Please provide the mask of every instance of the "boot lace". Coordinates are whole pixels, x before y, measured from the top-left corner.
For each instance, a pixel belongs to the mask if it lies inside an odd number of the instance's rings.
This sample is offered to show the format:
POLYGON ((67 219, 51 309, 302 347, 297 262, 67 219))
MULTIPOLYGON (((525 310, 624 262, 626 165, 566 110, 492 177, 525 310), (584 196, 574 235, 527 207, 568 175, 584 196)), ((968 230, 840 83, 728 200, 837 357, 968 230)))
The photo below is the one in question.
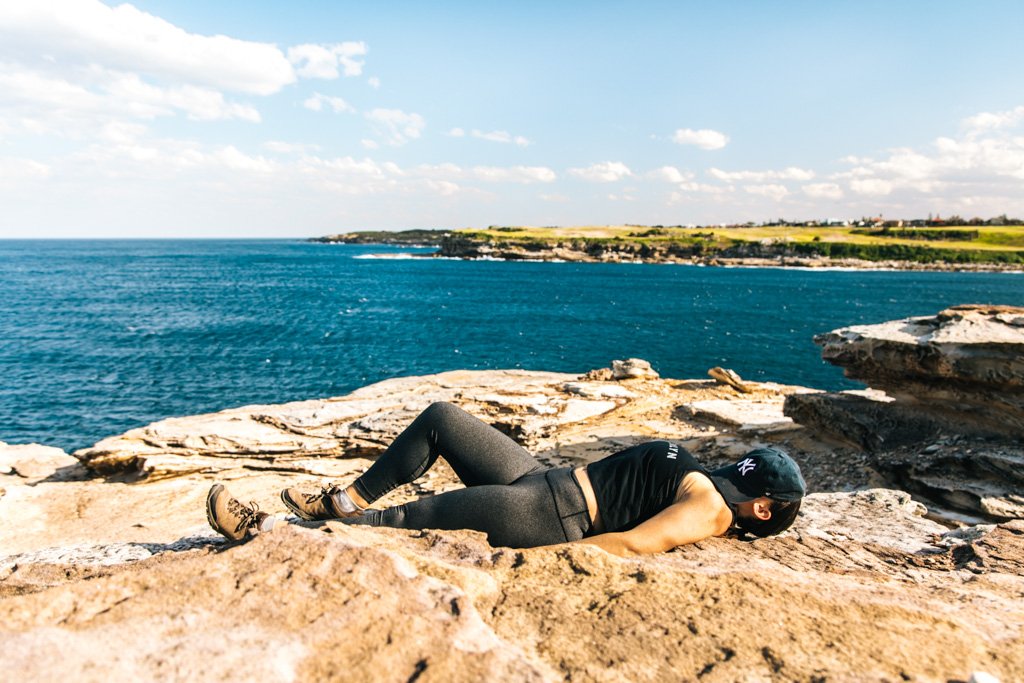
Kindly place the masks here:
POLYGON ((259 505, 252 501, 247 505, 243 504, 235 499, 231 499, 227 505, 228 512, 239 519, 239 520, 233 532, 240 533, 241 531, 250 527, 255 527, 258 521, 259 505))
POLYGON ((310 505, 324 499, 332 494, 337 490, 337 486, 332 483, 321 487, 320 492, 316 493, 304 494, 306 505, 310 505))

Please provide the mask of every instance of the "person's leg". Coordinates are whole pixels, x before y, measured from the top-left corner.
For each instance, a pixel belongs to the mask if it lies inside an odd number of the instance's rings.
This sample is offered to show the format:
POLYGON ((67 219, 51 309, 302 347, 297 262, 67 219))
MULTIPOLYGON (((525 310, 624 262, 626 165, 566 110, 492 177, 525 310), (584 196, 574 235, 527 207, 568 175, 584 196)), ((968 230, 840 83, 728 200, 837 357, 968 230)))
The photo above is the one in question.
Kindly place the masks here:
POLYGON ((526 475, 544 469, 533 456, 508 436, 450 403, 438 402, 429 406, 399 435, 371 467, 353 482, 352 487, 367 503, 371 503, 397 487, 415 480, 430 468, 439 455, 449 463, 462 482, 468 487, 509 484, 526 475))
POLYGON ((357 516, 341 519, 345 524, 379 526, 410 529, 438 529, 445 530, 470 529, 485 532, 492 546, 519 547, 532 547, 561 543, 571 540, 564 532, 550 487, 543 472, 520 478, 513 485, 482 485, 451 491, 382 510, 368 510, 357 516))
POLYGON ((281 499, 292 512, 306 520, 319 520, 348 517, 359 513, 374 501, 401 485, 413 481, 420 476, 441 456, 450 464, 461 481, 469 487, 510 484, 526 475, 545 469, 530 454, 509 437, 450 403, 439 402, 429 406, 400 434, 370 468, 345 489, 338 487, 323 488, 319 493, 306 494, 297 489, 288 488, 281 492, 281 499))

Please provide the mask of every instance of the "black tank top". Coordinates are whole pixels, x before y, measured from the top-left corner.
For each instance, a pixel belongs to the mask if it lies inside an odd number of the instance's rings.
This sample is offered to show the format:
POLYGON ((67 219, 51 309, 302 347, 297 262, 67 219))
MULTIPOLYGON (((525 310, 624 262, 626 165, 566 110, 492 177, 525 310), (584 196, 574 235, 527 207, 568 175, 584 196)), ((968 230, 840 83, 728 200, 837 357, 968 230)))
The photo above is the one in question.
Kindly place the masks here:
POLYGON ((686 474, 695 471, 708 473, 689 452, 675 444, 665 441, 654 441, 637 445, 609 456, 588 465, 586 469, 596 496, 598 508, 605 532, 625 531, 650 518, 673 503, 680 483, 686 474))

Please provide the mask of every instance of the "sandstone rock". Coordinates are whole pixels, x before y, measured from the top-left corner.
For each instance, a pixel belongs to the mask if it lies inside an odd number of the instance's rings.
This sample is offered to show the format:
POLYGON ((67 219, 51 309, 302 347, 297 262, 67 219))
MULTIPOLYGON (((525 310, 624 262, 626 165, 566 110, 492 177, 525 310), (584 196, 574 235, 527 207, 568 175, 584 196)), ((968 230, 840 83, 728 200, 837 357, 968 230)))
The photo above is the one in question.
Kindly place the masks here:
POLYGON ((593 369, 584 374, 580 379, 587 381, 608 381, 614 379, 612 368, 599 368, 597 369, 593 369))
POLYGON ((751 393, 752 389, 745 384, 741 377, 734 371, 716 366, 708 370, 708 375, 715 379, 736 389, 742 393, 751 393))
POLYGON ((867 450, 874 452, 930 441, 949 434, 987 435, 990 431, 966 424, 960 429, 950 420, 922 409, 918 404, 910 404, 849 392, 834 393, 799 393, 786 396, 782 412, 798 423, 830 437, 845 440, 867 450))
POLYGON ((844 367, 848 376, 866 381, 873 387, 869 391, 833 393, 796 393, 786 396, 783 413, 822 438, 847 442, 872 453, 873 467, 891 483, 928 502, 934 513, 968 522, 997 521, 1024 516, 1024 453, 1020 439, 1024 432, 1024 328, 1016 324, 1024 309, 994 306, 957 306, 933 316, 842 329, 814 338, 823 347, 823 358, 844 367))
MULTIPOLYGON (((534 453, 559 449, 568 460, 580 457, 572 451, 579 444, 584 452, 595 434, 634 434, 637 441, 646 438, 689 438, 699 431, 695 425, 679 421, 676 408, 695 401, 734 397, 730 389, 707 382, 681 384, 644 373, 647 363, 634 359, 623 366, 633 373, 627 387, 612 380, 581 379, 574 375, 520 371, 455 371, 427 377, 398 378, 365 387, 346 396, 268 406, 248 406, 205 415, 168 419, 103 440, 74 454, 91 470, 108 475, 138 473, 152 479, 200 474, 232 478, 252 471, 283 472, 332 479, 346 475, 357 466, 379 455, 393 439, 423 408, 435 401, 452 401, 513 437, 534 453)), ((756 408, 776 412, 784 395, 801 388, 770 384, 749 383, 758 393, 751 400, 768 402, 756 408)))
POLYGON ((947 309, 934 316, 919 317, 879 324, 848 327, 815 337, 825 360, 843 367, 848 377, 861 380, 901 401, 919 406, 937 420, 1005 436, 1024 435, 1024 328, 1014 322, 1024 314, 1024 308, 964 305, 947 309))
POLYGON ((609 384, 605 382, 568 382, 563 385, 563 389, 568 392, 589 398, 635 398, 635 394, 623 386, 615 384, 609 384))
MULTIPOLYGON (((429 377, 392 379, 339 398, 271 406, 256 406, 163 421, 108 439, 78 454, 92 467, 100 467, 108 479, 94 478, 67 486, 52 475, 37 482, 13 475, 0 478, 8 492, 0 498, 0 554, 30 553, 56 547, 120 543, 135 544, 124 553, 209 533, 202 510, 205 493, 213 481, 224 481, 242 500, 255 502, 268 512, 285 512, 276 492, 291 485, 315 489, 327 481, 350 481, 372 461, 421 409, 437 399, 453 401, 518 439, 544 463, 553 466, 594 460, 644 440, 667 437, 696 449, 693 439, 713 442, 700 456, 714 462, 724 451, 713 443, 718 428, 684 419, 682 405, 735 395, 731 389, 706 381, 633 379, 626 386, 612 380, 579 382, 570 374, 489 371, 446 373, 429 377)), ((392 492, 381 504, 397 504, 459 485, 452 471, 442 462, 423 480, 392 492)), ((776 402, 799 388, 757 384, 759 397, 776 402)), ((809 481, 816 481, 817 470, 808 470, 809 481)), ((737 450, 753 447, 739 442, 737 450)))
MULTIPOLYGON (((480 374, 457 371, 425 378, 400 378, 365 387, 344 397, 266 406, 249 406, 207 415, 167 419, 102 441, 74 454, 87 466, 98 472, 138 471, 151 476, 179 476, 190 473, 210 473, 251 469, 273 469, 329 477, 351 469, 337 460, 346 457, 375 457, 423 409, 434 401, 454 401, 490 421, 499 423, 504 415, 513 415, 521 432, 530 433, 560 422, 559 413, 566 411, 565 421, 573 421, 590 412, 580 407, 580 397, 568 395, 556 387, 576 378, 572 375, 518 371, 494 371, 480 374), (472 389, 473 398, 462 400, 466 390, 472 389)), ((608 408, 606 402, 600 402, 600 412, 608 408)))
POLYGON ((798 537, 805 535, 826 539, 836 543, 862 543, 899 550, 910 554, 938 552, 933 537, 943 535, 949 529, 925 517, 927 510, 925 506, 913 500, 908 492, 885 489, 871 489, 844 494, 809 494, 801 506, 800 521, 791 532, 798 537))
POLYGON ((641 359, 633 358, 623 360, 616 360, 612 361, 612 368, 613 378, 617 380, 640 378, 658 378, 659 376, 657 372, 653 370, 649 362, 641 359))
POLYGON ((60 449, 39 444, 9 445, 0 441, 0 474, 13 474, 25 479, 37 480, 53 476, 75 476, 80 468, 80 462, 60 449), (58 475, 59 470, 68 470, 58 475))
POLYGON ((685 408, 695 419, 716 421, 749 432, 776 431, 798 428, 793 420, 783 414, 783 402, 779 396, 777 400, 766 399, 756 400, 711 399, 703 401, 696 401, 686 405, 685 408))
POLYGON ((929 502, 937 510, 960 512, 969 522, 1024 518, 1024 448, 1006 444, 1002 445, 985 440, 974 441, 960 438, 931 449, 905 448, 877 454, 875 458, 876 467, 902 488, 929 502))
POLYGON ((245 545, 186 543, 110 565, 114 552, 97 552, 73 567, 26 558, 0 572, 0 638, 5 652, 5 674, 15 680, 108 680, 112 677, 239 680, 315 680, 357 669, 366 680, 429 680, 594 681, 868 679, 961 680, 976 669, 1014 681, 1024 673, 1024 614, 1013 605, 1024 579, 1004 558, 1023 558, 1022 533, 999 528, 953 550, 928 544, 938 526, 918 516, 919 508, 898 492, 870 491, 853 494, 812 494, 795 527, 780 538, 746 542, 719 538, 659 556, 623 560, 592 547, 576 545, 518 551, 492 548, 474 532, 415 532, 350 527, 334 522, 318 526, 283 525, 245 545), (772 628, 748 628, 749 623, 771 623, 772 628))
POLYGON ((968 680, 968 683, 1000 683, 999 679, 984 671, 976 671, 972 672, 968 680))
MULTIPOLYGON (((285 486, 314 487, 326 479, 348 480, 367 465, 417 412, 435 400, 452 400, 519 439, 546 464, 586 462, 640 441, 659 437, 679 441, 710 465, 765 443, 784 445, 801 463, 813 491, 860 453, 807 445, 804 430, 724 437, 715 425, 691 420, 699 406, 737 400, 735 389, 712 382, 633 378, 626 384, 554 373, 457 372, 383 382, 342 397, 168 420, 106 440, 78 455, 109 476, 80 479, 49 476, 36 482, 2 474, 6 492, 0 502, 0 632, 6 675, 15 680, 106 680, 118 676, 140 679, 295 680, 339 677, 351 668, 370 680, 659 680, 962 679, 979 669, 1012 681, 1024 676, 1024 615, 1018 607, 1024 588, 1024 527, 1015 522, 967 529, 954 534, 927 517, 907 493, 883 490, 811 494, 793 528, 778 538, 747 541, 719 538, 650 558, 617 559, 595 548, 576 545, 518 551, 494 548, 475 532, 420 532, 349 527, 339 523, 278 525, 273 532, 244 545, 227 545, 207 527, 202 504, 211 482, 226 479, 233 493, 283 518, 285 511, 276 493, 285 486)), ((752 391, 741 399, 749 420, 777 420, 783 399, 801 388, 747 382, 752 391)), ((458 486, 451 469, 440 463, 421 482, 392 491, 379 505, 394 504, 458 486)), ((932 456, 945 457, 959 445, 936 439, 932 456)))

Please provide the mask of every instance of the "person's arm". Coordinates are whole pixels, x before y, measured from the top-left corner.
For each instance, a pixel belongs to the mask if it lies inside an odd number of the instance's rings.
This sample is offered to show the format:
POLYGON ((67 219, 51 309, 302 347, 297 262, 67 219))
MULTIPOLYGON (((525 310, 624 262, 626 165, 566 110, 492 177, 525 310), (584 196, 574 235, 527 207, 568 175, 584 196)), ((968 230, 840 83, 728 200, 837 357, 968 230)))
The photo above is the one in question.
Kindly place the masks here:
POLYGON ((678 546, 696 542, 725 533, 728 529, 732 519, 731 513, 712 492, 701 492, 671 505, 629 531, 606 533, 582 539, 577 543, 586 543, 598 546, 608 552, 622 557, 663 552, 678 546))

